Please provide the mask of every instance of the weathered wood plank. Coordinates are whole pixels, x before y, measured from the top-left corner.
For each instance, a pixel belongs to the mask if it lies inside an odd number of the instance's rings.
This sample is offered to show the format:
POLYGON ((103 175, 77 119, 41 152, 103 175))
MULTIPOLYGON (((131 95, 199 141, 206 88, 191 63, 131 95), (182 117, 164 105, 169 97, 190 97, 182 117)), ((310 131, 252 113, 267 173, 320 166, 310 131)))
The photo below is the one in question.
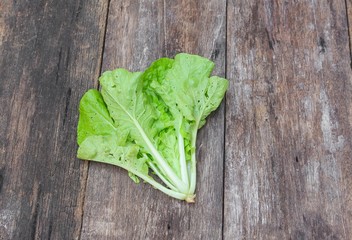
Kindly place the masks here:
POLYGON ((103 41, 103 34, 107 8, 106 1, 70 1, 13 1, 5 0, 0 3, 0 104, 1 108, 0 121, 0 239, 78 239, 80 232, 84 191, 88 164, 74 159, 76 150, 75 139, 75 127, 77 119, 77 104, 81 95, 89 86, 93 86, 99 72, 103 41))
POLYGON ((234 79, 227 96, 226 113, 226 138, 224 239, 352 239, 352 212, 352 141, 352 86, 345 1, 228 1, 228 44, 227 71, 229 79, 234 79))
MULTIPOLYGON (((212 116, 206 126, 199 135, 198 148, 198 182, 196 203, 192 205, 171 198, 145 184, 136 185, 128 177, 126 171, 113 166, 95 163, 90 163, 87 189, 85 201, 82 239, 222 239, 222 231, 223 139, 224 124, 224 112, 222 107, 217 113, 212 116)), ((225 40, 225 1, 111 1, 104 55, 103 69, 112 69, 122 67, 132 70, 142 70, 154 60, 163 56, 174 57, 174 53, 183 51, 211 57, 217 62, 216 74, 224 76, 225 40)))

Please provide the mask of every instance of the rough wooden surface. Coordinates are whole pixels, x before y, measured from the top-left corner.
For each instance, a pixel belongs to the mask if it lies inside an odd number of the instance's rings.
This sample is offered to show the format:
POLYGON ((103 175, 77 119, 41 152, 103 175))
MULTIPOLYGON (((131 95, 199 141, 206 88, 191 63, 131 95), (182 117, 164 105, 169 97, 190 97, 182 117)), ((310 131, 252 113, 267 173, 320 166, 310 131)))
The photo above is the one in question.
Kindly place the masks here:
POLYGON ((85 182, 87 171, 87 163, 76 160, 75 133, 77 118, 77 109, 79 98, 87 88, 94 85, 99 74, 106 10, 106 4, 102 1, 80 1, 69 3, 62 1, 5 1, 0 2, 0 104, 1 108, 0 125, 0 239, 8 240, 37 239, 79 239, 81 225, 85 182))
POLYGON ((352 0, 322 1, 220 0, 202 1, 92 0, 71 2, 48 0, 17 1, 3 0, 0 6, 0 239, 221 239, 352 239, 352 92, 351 63, 352 0), (75 154, 77 148, 75 134, 78 115, 77 108, 79 99, 88 88, 98 88, 97 79, 102 70, 124 67, 133 70, 142 70, 152 61, 163 56, 171 57, 182 51, 199 54, 212 59, 216 62, 215 74, 227 77, 231 82, 226 101, 210 119, 198 138, 198 174, 197 203, 192 205, 171 199, 146 184, 135 185, 128 177, 125 171, 116 167, 77 160, 75 154))
MULTIPOLYGON (((124 170, 102 164, 90 163, 87 188, 85 200, 82 239, 222 239, 223 151, 224 111, 222 107, 209 121, 206 127, 200 134, 198 144, 199 173, 196 203, 192 205, 171 199, 162 193, 145 184, 136 185, 129 178, 124 170)), ((225 72, 225 1, 213 0, 199 3, 184 1, 171 2, 153 1, 111 1, 110 5, 104 54, 103 70, 123 67, 134 71, 143 69, 156 59, 163 56, 173 57, 177 52, 184 52, 197 53, 214 59, 217 65, 215 73, 223 76, 225 72)))
POLYGON ((228 76, 233 82, 227 96, 226 113, 226 142, 224 239, 352 239, 352 188, 352 151, 351 144, 352 114, 352 87, 349 48, 348 26, 345 1, 249 1, 230 1, 228 7, 227 70, 228 76))

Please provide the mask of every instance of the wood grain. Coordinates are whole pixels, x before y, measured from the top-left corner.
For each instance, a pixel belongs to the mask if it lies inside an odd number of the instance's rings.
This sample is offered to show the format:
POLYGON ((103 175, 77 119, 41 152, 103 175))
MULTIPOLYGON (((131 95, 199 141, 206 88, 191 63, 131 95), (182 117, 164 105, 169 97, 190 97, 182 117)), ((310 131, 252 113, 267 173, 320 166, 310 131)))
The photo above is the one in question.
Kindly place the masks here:
MULTIPOLYGON (((171 198, 145 184, 136 185, 128 177, 126 171, 113 166, 95 163, 90 164, 83 220, 82 239, 222 239, 222 213, 223 159, 224 109, 222 108, 210 117, 208 124, 200 133, 198 140, 198 182, 196 204, 191 205, 171 198)), ((178 52, 196 53, 214 59, 217 65, 215 73, 224 76, 225 68, 225 1, 111 1, 109 9, 109 15, 104 54, 103 70, 123 67, 134 71, 142 70, 154 60, 162 56, 173 57, 178 52)))
POLYGON ((226 139, 224 239, 352 239, 352 188, 352 142, 352 86, 350 62, 348 28, 345 1, 228 1, 227 32, 227 74, 232 83, 227 95, 226 114, 226 139))
POLYGON ((80 97, 88 86, 92 87, 99 71, 106 11, 106 1, 73 1, 69 3, 65 1, 4 1, 0 2, 0 104, 1 108, 0 121, 0 239, 78 239, 80 234, 84 191, 88 165, 76 159, 75 131, 77 119, 77 105, 80 97))

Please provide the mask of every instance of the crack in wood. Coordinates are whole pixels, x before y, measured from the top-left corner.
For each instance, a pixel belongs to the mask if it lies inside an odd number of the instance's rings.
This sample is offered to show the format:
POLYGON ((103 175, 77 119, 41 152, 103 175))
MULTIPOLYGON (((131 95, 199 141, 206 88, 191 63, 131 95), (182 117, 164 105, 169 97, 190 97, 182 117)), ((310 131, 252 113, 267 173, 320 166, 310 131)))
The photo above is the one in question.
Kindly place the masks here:
POLYGON ((352 70, 352 41, 351 36, 352 28, 350 23, 351 17, 349 13, 351 13, 352 15, 352 5, 351 1, 349 4, 348 0, 345 0, 345 7, 346 11, 345 13, 346 15, 347 27, 349 42, 350 60, 350 67, 352 70))

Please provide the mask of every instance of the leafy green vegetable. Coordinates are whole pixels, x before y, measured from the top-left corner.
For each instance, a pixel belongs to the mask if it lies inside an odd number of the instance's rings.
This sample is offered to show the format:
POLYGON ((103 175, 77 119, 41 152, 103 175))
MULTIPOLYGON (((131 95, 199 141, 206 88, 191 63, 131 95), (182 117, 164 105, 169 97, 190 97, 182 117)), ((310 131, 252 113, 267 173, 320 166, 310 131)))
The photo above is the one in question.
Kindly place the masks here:
POLYGON ((213 62, 200 56, 182 53, 175 56, 175 59, 162 58, 156 61, 144 72, 130 72, 124 69, 118 69, 106 72, 100 77, 101 91, 93 90, 87 91, 80 101, 80 114, 77 133, 78 149, 78 158, 112 164, 127 169, 132 180, 138 183, 140 178, 166 194, 172 197, 190 202, 194 202, 196 182, 196 145, 197 131, 206 123, 206 117, 220 105, 228 86, 228 82, 226 79, 210 75, 214 67, 213 62), (161 181, 154 180, 156 175, 161 181))

